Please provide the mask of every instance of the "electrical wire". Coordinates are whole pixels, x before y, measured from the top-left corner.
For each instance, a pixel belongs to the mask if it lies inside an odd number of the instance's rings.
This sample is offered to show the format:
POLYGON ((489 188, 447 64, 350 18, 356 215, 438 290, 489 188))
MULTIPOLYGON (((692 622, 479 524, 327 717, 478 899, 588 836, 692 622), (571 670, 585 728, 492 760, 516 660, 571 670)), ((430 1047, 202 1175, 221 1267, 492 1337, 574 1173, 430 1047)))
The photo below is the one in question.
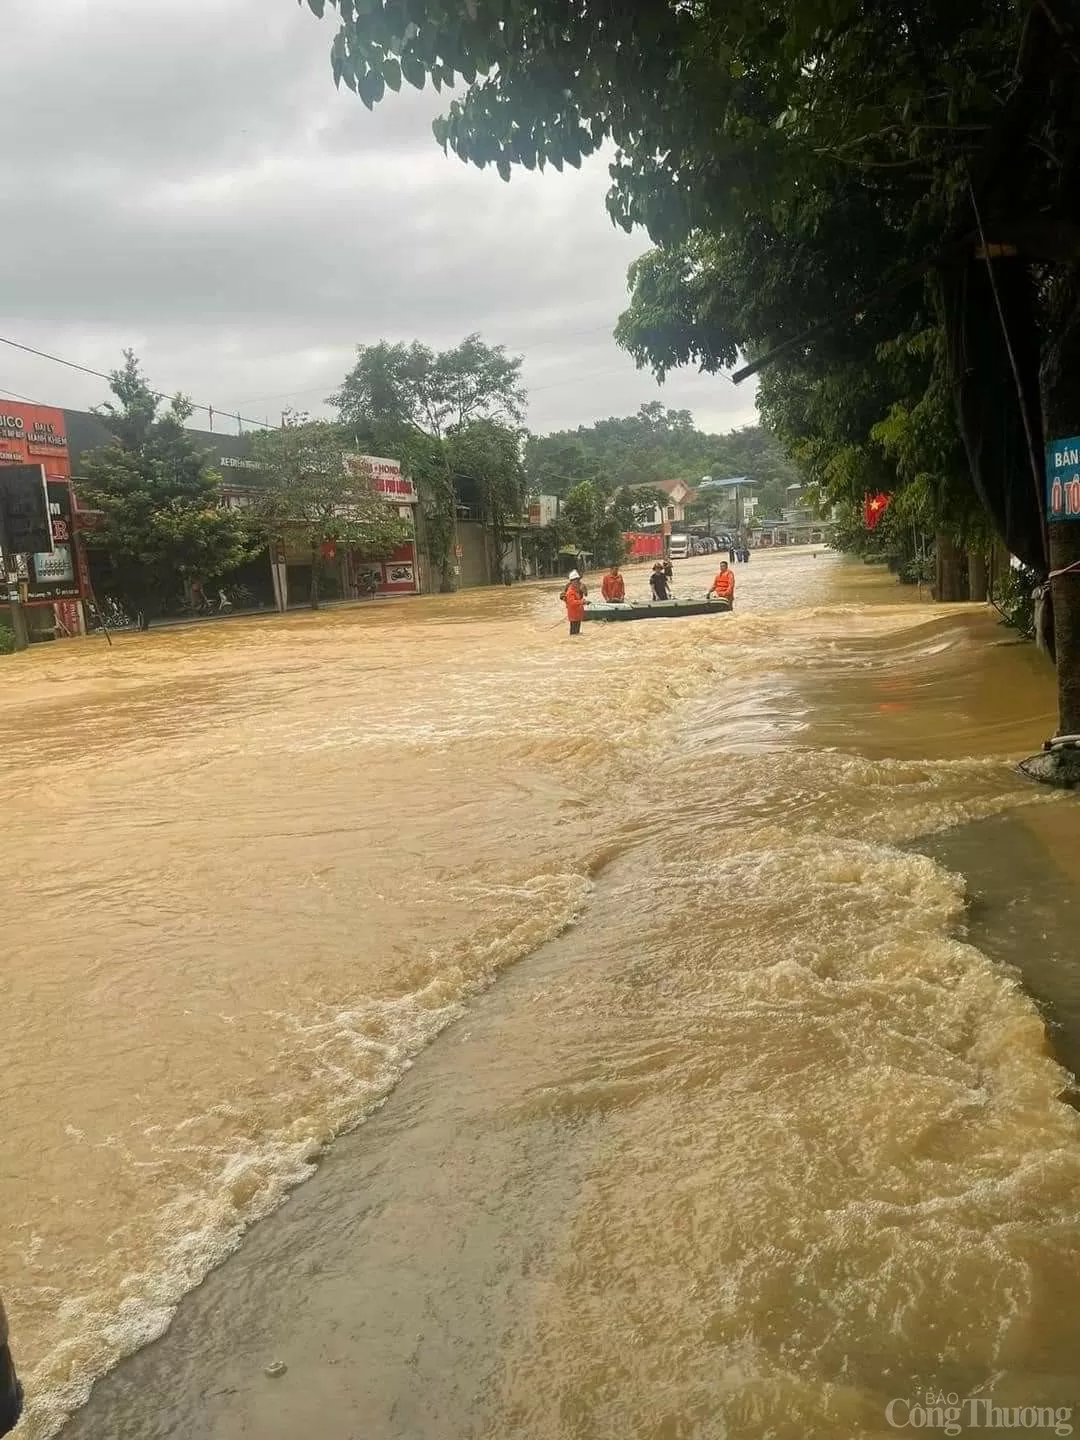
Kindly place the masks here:
MULTIPOLYGON (((112 378, 110 374, 49 353, 0 335, 0 343, 9 347, 106 381, 112 378)), ((575 375, 545 384, 529 387, 529 396, 563 386, 582 384, 588 381, 617 376, 625 373, 623 368, 575 375)), ((236 421, 239 426, 244 424, 265 429, 274 428, 269 420, 260 421, 208 405, 190 402, 195 411, 236 421)), ((299 399, 322 392, 333 383, 328 381, 316 387, 251 398, 240 403, 246 405, 285 399, 299 399)), ((575 332, 567 332, 561 339, 607 331, 609 327, 603 326, 575 332)), ((154 398, 164 400, 173 398, 170 392, 150 391, 154 398)), ((0 390, 0 392, 33 404, 39 403, 10 391, 0 390)), ((719 371, 719 378, 734 383, 730 374, 719 371)), ((553 339, 539 344, 559 343, 553 339)))
MULTIPOLYGON (((0 343, 9 347, 106 381, 111 381, 112 375, 81 364, 40 350, 0 335, 0 343)), ((237 421, 238 425, 245 424, 262 428, 272 428, 268 421, 256 420, 208 405, 201 404, 191 401, 193 410, 211 415, 237 421)), ((173 398, 168 392, 149 391, 155 399, 166 400, 173 398)))

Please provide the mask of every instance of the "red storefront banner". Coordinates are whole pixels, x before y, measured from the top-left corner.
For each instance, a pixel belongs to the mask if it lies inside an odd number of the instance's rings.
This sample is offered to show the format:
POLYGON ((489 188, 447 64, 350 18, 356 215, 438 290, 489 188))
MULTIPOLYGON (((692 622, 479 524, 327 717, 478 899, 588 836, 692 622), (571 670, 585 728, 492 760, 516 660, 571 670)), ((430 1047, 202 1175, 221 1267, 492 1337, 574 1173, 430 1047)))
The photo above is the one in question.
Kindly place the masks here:
POLYGON ((24 404, 20 402, 0 400, 0 464, 44 464, 48 479, 70 480, 71 474, 64 415, 61 410, 24 404))
POLYGON ((622 535, 627 547, 627 558, 633 560, 641 560, 661 557, 663 553, 663 539, 661 535, 633 532, 622 535))

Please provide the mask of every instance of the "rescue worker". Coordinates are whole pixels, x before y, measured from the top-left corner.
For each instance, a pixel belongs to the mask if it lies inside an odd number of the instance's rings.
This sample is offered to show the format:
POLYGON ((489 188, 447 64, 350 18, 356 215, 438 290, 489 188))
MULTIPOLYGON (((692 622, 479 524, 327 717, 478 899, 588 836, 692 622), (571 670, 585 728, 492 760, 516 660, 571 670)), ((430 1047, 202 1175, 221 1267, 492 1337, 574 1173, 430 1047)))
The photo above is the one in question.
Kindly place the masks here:
POLYGON ((727 561, 721 561, 719 571, 706 597, 708 600, 714 593, 719 600, 726 600, 733 609, 735 586, 735 577, 727 561))
POLYGON ((22 1387, 17 1377, 8 1345, 7 1322, 2 1303, 0 1301, 0 1435, 5 1435, 15 1427, 22 1413, 23 1401, 22 1387))
POLYGON ((625 600, 625 584, 618 565, 612 565, 608 573, 604 576, 601 587, 603 599, 610 603, 617 603, 625 600))
POLYGON ((653 599, 663 601, 671 598, 668 583, 668 578, 662 563, 656 561, 650 576, 650 583, 653 599))
POLYGON ((569 626, 569 635, 574 636, 581 634, 581 624, 585 615, 585 598, 588 592, 581 579, 580 573, 575 569, 570 572, 567 585, 560 594, 560 599, 565 604, 569 626))

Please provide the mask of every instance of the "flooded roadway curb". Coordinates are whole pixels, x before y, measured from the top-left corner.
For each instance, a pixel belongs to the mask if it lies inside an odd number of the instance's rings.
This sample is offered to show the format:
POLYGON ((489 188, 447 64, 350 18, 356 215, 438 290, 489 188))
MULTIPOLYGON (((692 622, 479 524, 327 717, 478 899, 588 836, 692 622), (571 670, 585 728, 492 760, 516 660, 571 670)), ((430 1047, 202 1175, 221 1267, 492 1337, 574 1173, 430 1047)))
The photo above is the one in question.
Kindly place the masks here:
MULTIPOLYGON (((1055 1058, 1074 1077, 1080 1077, 1080 886, 1059 861, 1076 853, 1075 837, 1080 825, 1080 811, 1075 800, 1065 799, 1058 805, 1010 812, 946 830, 908 846, 965 877, 969 901, 967 938, 989 957, 1013 968, 1043 1014, 1055 1058)), ((1080 1086, 1068 1098, 1080 1097, 1080 1086)))

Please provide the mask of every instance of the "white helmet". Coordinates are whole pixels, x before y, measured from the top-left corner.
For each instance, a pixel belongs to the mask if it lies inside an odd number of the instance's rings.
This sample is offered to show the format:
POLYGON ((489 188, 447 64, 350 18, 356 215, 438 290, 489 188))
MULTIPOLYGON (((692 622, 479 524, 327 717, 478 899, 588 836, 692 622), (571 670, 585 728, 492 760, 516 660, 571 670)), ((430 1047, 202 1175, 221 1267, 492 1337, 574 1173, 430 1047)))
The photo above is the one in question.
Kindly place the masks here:
POLYGON ((573 580, 580 580, 581 578, 580 573, 575 569, 569 573, 568 579, 573 580))

